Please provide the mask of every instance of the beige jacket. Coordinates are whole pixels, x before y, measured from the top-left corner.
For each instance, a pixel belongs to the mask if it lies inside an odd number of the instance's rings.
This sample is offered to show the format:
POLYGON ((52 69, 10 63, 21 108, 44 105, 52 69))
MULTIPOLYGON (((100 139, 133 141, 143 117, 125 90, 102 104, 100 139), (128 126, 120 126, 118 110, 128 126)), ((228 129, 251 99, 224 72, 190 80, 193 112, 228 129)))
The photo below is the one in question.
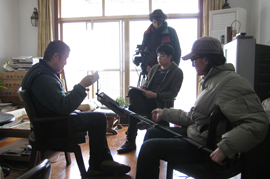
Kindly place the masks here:
POLYGON ((222 112, 232 124, 237 125, 233 129, 225 133, 224 134, 226 128, 225 123, 220 123, 218 127, 217 145, 227 157, 231 158, 236 153, 240 153, 247 152, 263 140, 266 135, 269 126, 267 116, 257 95, 248 81, 234 72, 235 70, 232 64, 227 64, 216 67, 218 68, 212 68, 207 76, 201 80, 201 89, 195 102, 194 106, 188 113, 181 110, 171 109, 164 109, 163 112, 162 119, 178 125, 188 127, 187 133, 190 138, 205 146, 208 133, 208 130, 203 130, 203 127, 209 124, 209 116, 216 106, 219 106, 222 112))

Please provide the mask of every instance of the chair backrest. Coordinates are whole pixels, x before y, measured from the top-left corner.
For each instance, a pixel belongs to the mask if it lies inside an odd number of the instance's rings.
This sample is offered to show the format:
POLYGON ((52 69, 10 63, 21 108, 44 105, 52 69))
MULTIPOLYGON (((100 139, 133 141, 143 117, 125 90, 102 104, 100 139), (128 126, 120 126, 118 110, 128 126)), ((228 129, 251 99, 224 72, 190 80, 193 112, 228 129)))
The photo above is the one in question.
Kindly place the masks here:
POLYGON ((212 149, 214 150, 216 147, 216 138, 217 128, 220 122, 222 121, 226 121, 227 125, 227 131, 230 130, 231 127, 228 126, 232 126, 231 125, 229 121, 226 117, 221 111, 219 107, 218 107, 211 113, 210 117, 210 121, 208 131, 207 146, 212 149))
POLYGON ((29 95, 28 91, 24 90, 23 91, 21 87, 20 87, 18 91, 18 94, 21 101, 23 101, 23 104, 24 106, 30 121, 33 126, 34 122, 33 120, 36 116, 37 118, 37 112, 36 114, 35 108, 29 95))
POLYGON ((50 179, 51 173, 51 164, 49 160, 48 159, 44 159, 41 163, 37 165, 25 173, 21 176, 16 179, 50 179))
MULTIPOLYGON (((234 176, 234 175, 242 172, 243 170, 243 158, 241 158, 241 154, 236 154, 234 158, 232 159, 225 159, 227 160, 225 165, 224 166, 220 166, 211 160, 209 156, 207 156, 207 161, 208 168, 210 173, 209 174, 211 178, 221 178, 226 177, 228 178, 234 176)), ((226 117, 221 111, 219 107, 217 107, 211 114, 210 118, 210 122, 208 132, 207 146, 212 149, 215 150, 217 146, 216 145, 216 135, 218 128, 218 126, 221 121, 225 121, 227 123, 227 127, 226 131, 232 130, 233 126, 226 117)))

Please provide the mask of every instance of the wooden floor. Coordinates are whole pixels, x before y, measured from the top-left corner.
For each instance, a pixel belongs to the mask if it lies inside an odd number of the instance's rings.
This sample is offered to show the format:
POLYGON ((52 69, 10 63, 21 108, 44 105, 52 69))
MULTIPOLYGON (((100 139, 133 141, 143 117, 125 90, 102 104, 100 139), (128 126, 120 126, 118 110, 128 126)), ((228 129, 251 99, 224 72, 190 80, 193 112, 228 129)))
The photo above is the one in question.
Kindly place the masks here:
MULTIPOLYGON (((107 135, 108 144, 110 148, 113 157, 115 161, 131 166, 131 171, 127 174, 123 176, 117 176, 95 177, 91 177, 91 179, 96 179, 94 178, 101 179, 135 179, 136 169, 137 157, 139 153, 142 142, 145 134, 145 130, 139 131, 136 143, 137 147, 136 151, 126 154, 117 154, 117 150, 126 140, 126 134, 127 126, 125 126, 121 129, 117 129, 118 133, 117 135, 107 135)), ((57 152, 50 158, 51 163, 52 162, 56 161, 59 156, 58 162, 52 163, 52 168, 51 179, 77 179, 81 178, 80 175, 79 170, 77 166, 74 154, 71 154, 71 158, 72 162, 69 166, 66 166, 65 159, 64 155, 61 155, 61 153, 57 152)), ((16 170, 19 169, 25 169, 29 163, 25 162, 3 161, 0 163, 7 163, 16 168, 17 169, 11 169, 11 172, 9 176, 4 179, 14 179, 21 175, 26 171, 22 171, 16 170)), ((86 143, 81 145, 85 165, 86 171, 88 168, 88 161, 89 155, 88 138, 86 143)), ((166 163, 161 160, 160 175, 160 179, 166 179, 166 163)))

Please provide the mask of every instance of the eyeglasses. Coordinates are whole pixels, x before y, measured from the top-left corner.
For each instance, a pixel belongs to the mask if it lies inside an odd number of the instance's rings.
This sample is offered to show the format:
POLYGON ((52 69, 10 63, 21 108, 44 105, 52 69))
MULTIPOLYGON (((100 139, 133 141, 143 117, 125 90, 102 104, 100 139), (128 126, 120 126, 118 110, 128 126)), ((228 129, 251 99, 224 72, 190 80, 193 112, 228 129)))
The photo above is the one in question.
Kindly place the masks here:
POLYGON ((192 58, 191 59, 192 62, 200 58, 203 58, 201 56, 197 56, 192 58))
POLYGON ((199 55, 200 56, 198 56, 191 58, 192 64, 193 67, 195 65, 195 61, 200 58, 204 58, 203 57, 199 55))

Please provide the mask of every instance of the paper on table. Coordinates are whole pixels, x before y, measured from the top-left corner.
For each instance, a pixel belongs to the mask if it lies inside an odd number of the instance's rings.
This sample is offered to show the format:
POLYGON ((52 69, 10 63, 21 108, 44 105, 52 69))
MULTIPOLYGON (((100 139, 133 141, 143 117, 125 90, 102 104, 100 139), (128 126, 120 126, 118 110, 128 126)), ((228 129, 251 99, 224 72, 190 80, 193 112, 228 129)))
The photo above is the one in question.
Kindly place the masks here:
POLYGON ((130 88, 136 89, 143 92, 145 92, 147 91, 138 87, 132 86, 127 86, 130 88))
POLYGON ((94 84, 99 78, 98 71, 96 71, 93 75, 93 80, 92 84, 94 84))

